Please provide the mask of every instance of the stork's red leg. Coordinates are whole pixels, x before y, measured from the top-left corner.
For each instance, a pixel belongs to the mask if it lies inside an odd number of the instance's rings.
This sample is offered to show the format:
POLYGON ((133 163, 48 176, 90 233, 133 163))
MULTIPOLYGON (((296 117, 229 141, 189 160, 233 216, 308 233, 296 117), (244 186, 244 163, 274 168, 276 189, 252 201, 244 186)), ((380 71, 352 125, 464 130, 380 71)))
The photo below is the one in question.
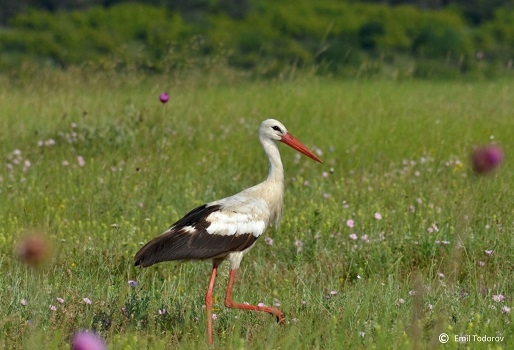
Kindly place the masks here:
POLYGON ((207 318, 208 343, 211 344, 213 343, 212 336, 213 331, 212 328, 212 311, 213 299, 212 297, 214 285, 217 273, 218 263, 217 261, 213 261, 213 265, 211 275, 207 292, 205 299, 207 318))
POLYGON ((269 307, 236 303, 232 301, 232 291, 236 270, 231 268, 229 276, 229 280, 225 300, 225 306, 229 308, 235 308, 254 311, 260 311, 269 313, 275 316, 278 323, 282 323, 286 320, 282 312, 276 308, 269 307))

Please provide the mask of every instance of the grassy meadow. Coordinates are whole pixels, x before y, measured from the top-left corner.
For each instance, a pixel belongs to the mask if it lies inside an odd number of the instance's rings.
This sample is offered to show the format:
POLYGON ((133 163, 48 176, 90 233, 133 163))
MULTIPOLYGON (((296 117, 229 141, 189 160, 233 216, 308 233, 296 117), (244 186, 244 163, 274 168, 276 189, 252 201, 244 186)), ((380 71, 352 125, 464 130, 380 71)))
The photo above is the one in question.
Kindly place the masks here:
POLYGON ((109 349, 207 349, 204 300, 212 263, 162 263, 146 269, 133 268, 133 257, 139 248, 195 206, 233 194, 266 178, 268 165, 256 135, 261 121, 271 116, 283 122, 291 133, 320 155, 325 164, 318 164, 279 144, 286 174, 285 213, 279 230, 267 232, 243 260, 234 289, 234 301, 279 305, 289 323, 279 327, 271 315, 227 309, 223 304, 229 265, 222 264, 215 291, 214 349, 329 349, 514 348, 514 257, 514 175, 512 157, 514 150, 514 83, 509 81, 483 82, 443 82, 323 79, 307 75, 262 82, 227 75, 183 73, 174 77, 145 77, 137 74, 111 75, 72 70, 0 77, 0 295, 0 349, 66 349, 75 331, 90 328, 105 338, 109 349), (470 169, 469 153, 474 145, 498 143, 506 153, 503 166, 490 176, 476 176, 470 169), (49 262, 35 269, 16 258, 17 245, 28 232, 46 236, 51 247, 49 262), (170 101, 163 105, 158 98, 162 91, 170 92, 170 101), (450 336, 446 345, 439 342, 441 332, 450 336), (458 336, 471 335, 468 342, 454 340, 458 336), (480 341, 473 335, 499 338, 480 341))

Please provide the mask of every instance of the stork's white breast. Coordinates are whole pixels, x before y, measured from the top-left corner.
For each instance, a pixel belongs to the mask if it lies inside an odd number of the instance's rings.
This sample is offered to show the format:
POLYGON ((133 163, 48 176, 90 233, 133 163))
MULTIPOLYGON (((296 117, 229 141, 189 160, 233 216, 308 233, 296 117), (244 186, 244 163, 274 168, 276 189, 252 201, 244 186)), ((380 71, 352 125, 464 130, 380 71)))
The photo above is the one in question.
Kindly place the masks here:
POLYGON ((206 230, 210 234, 223 235, 225 236, 230 235, 251 234, 258 238, 266 229, 266 223, 264 220, 256 218, 256 216, 248 213, 241 213, 220 211, 212 213, 207 219, 210 223, 206 230))

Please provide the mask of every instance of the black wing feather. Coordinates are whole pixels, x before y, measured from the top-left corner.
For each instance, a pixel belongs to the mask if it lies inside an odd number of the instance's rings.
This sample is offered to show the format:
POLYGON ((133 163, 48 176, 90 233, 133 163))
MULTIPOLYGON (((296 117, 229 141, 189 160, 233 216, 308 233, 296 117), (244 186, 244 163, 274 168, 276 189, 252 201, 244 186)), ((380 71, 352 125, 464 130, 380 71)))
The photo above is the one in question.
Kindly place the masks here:
POLYGON ((209 205, 205 204, 194 209, 187 214, 171 226, 169 230, 149 242, 139 250, 135 257, 135 266, 147 267, 159 262, 163 261, 196 259, 201 260, 222 257, 233 251, 241 251, 249 247, 255 243, 257 237, 250 233, 231 236, 209 234, 206 230, 211 224, 206 219, 211 213, 221 210, 221 205, 209 205), (189 227, 186 231, 185 227, 189 227))

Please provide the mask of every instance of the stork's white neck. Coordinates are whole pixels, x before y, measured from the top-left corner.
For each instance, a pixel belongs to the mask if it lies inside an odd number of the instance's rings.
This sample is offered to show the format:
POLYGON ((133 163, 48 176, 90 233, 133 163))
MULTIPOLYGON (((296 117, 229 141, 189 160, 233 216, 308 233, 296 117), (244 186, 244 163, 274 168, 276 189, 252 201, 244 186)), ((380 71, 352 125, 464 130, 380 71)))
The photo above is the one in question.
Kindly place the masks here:
POLYGON ((284 179, 284 171, 279 151, 276 142, 265 137, 259 136, 260 141, 269 161, 269 172, 266 181, 276 182, 279 183, 283 183, 284 179))

